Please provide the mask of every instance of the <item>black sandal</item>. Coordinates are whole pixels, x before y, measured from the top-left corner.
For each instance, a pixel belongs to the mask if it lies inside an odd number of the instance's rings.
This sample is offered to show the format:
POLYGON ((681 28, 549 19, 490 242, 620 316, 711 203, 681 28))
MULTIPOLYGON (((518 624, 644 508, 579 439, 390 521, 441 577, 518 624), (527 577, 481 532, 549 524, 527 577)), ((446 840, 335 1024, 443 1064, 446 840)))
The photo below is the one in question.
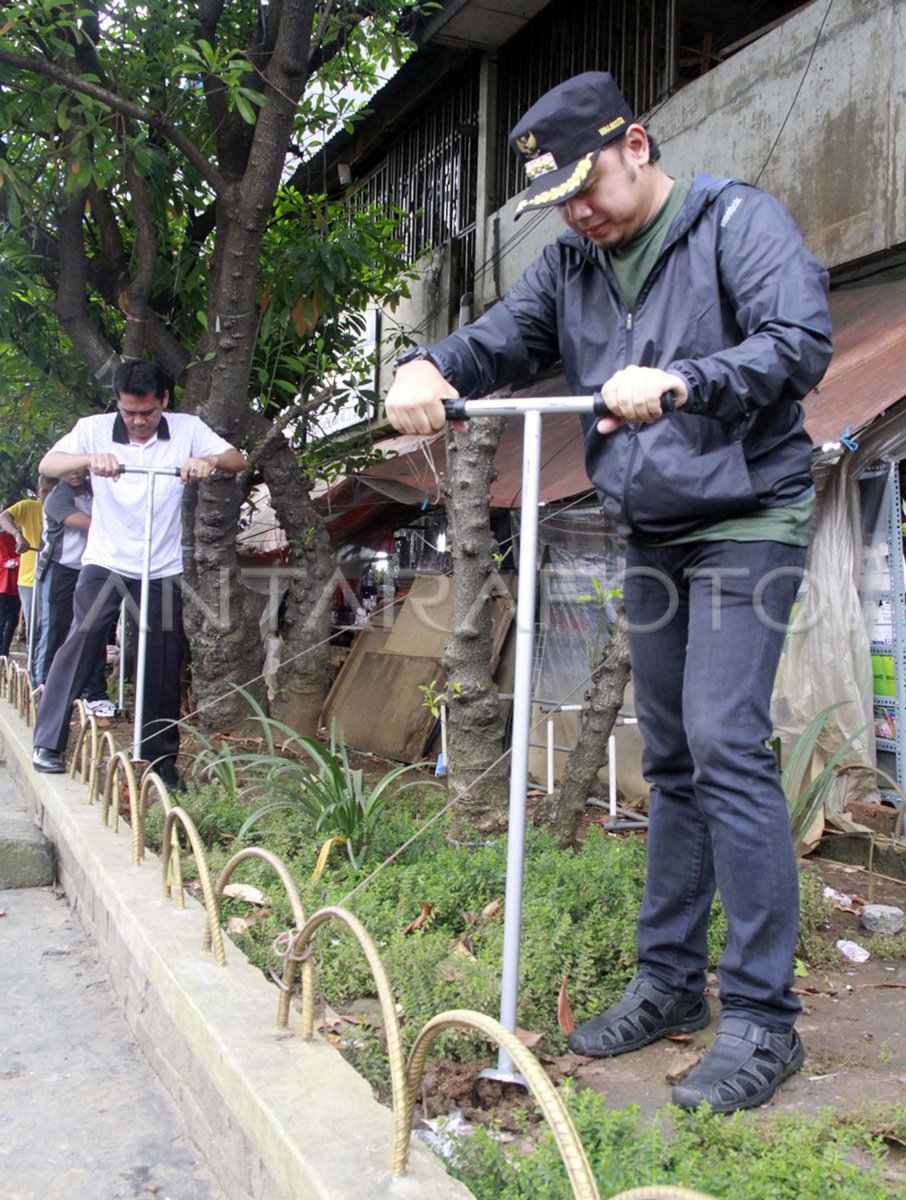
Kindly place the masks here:
POLYGON ((636 978, 628 986, 621 1000, 602 1014, 578 1027, 567 1039, 569 1048, 575 1053, 595 1057, 611 1057, 636 1050, 666 1036, 693 1032, 707 1026, 710 1020, 710 1011, 704 995, 692 995, 667 991, 642 978, 636 978))
POLYGON ((779 1085, 802 1067, 805 1055, 803 1045, 795 1029, 782 1033, 773 1032, 752 1021, 737 1017, 723 1017, 719 1030, 705 1058, 672 1092, 673 1102, 684 1109, 694 1109, 707 1102, 716 1113, 728 1113, 761 1105, 771 1098, 779 1085))

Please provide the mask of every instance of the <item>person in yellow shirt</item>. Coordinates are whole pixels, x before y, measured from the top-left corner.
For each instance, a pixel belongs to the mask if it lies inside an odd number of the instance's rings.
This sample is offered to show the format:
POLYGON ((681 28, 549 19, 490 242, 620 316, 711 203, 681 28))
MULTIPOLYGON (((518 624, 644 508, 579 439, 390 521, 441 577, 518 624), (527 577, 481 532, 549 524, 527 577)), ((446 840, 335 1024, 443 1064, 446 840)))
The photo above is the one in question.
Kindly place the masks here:
POLYGON ((37 551, 41 543, 43 519, 43 503, 56 481, 41 474, 38 478, 37 498, 24 498, 0 512, 0 529, 16 538, 16 548, 20 556, 20 564, 18 584, 26 630, 34 635, 37 631, 31 629, 31 612, 34 588, 37 551))

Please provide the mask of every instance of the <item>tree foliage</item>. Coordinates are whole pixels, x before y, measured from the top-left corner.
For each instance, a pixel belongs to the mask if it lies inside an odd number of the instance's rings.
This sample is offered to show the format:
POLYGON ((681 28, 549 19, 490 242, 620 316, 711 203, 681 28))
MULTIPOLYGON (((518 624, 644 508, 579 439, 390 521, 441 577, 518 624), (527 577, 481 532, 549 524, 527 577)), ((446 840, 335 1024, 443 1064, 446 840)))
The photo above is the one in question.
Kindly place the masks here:
MULTIPOLYGON (((238 0, 146 0, 29 0, 5 5, 0 21, 0 383, 24 447, 49 441, 74 413, 109 404, 109 383, 120 356, 154 356, 181 386, 180 402, 251 453, 247 487, 256 473, 266 481, 301 568, 292 600, 308 616, 289 633, 298 665, 283 674, 288 686, 319 656, 303 660, 304 639, 316 643, 325 631, 319 596, 327 584, 326 540, 308 496, 307 482, 330 443, 317 437, 318 413, 345 400, 352 382, 363 377, 360 312, 368 303, 392 304, 405 290, 397 216, 367 208, 348 212, 305 187, 304 161, 339 127, 352 128, 356 111, 383 71, 408 53, 407 33, 421 0, 238 0)), ((237 630, 255 620, 254 601, 239 597, 229 637, 216 636, 205 617, 191 627, 197 684, 222 695, 226 681, 243 682, 261 662, 261 646, 237 630)), ((239 500, 225 483, 202 488, 195 507, 193 588, 236 568, 232 550, 239 500)), ((351 441, 353 457, 368 449, 351 441)))

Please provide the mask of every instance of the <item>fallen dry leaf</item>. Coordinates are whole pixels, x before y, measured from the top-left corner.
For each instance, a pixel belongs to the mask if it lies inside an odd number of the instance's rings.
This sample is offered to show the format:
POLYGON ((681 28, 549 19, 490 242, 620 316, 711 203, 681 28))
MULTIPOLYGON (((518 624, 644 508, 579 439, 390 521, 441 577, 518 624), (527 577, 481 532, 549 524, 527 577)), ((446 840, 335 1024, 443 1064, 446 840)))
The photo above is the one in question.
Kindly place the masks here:
POLYGON ((701 1060, 702 1056, 696 1053, 688 1053, 680 1057, 673 1066, 665 1075, 665 1079, 668 1084, 673 1085, 677 1084, 685 1078, 701 1060))
POLYGON ((482 911, 482 919, 487 920, 492 919, 500 914, 502 906, 502 902, 499 897, 486 905, 482 911))
POLYGON ((524 1030, 517 1027, 516 1032, 516 1036, 520 1042, 528 1048, 531 1049, 538 1045, 543 1039, 543 1033, 524 1030))
POLYGON ((690 1035, 682 1033, 677 1033, 679 1034, 666 1035, 666 1040, 678 1043, 685 1043, 690 1041, 690 1035))
POLYGON ((362 1023, 353 1016, 341 1014, 334 1010, 328 1005, 324 1005, 322 1019, 316 1023, 316 1028, 323 1030, 337 1029, 344 1024, 358 1025, 362 1023))
POLYGON ((251 904, 262 905, 266 903, 266 899, 263 893, 257 888, 247 884, 237 883, 226 884, 222 894, 228 898, 238 899, 251 904))
POLYGON ((575 1022, 571 1012, 567 991, 568 974, 564 972, 559 990, 557 1006, 557 1015, 558 1027, 566 1037, 576 1029, 575 1022))
POLYGON ((465 935, 456 941, 452 948, 451 953, 456 955, 465 956, 475 960, 475 956, 471 939, 468 935, 465 935))
POLYGON ((428 918, 432 910, 432 905, 428 903, 423 903, 420 915, 409 924, 404 931, 404 936, 416 931, 424 925, 428 918))

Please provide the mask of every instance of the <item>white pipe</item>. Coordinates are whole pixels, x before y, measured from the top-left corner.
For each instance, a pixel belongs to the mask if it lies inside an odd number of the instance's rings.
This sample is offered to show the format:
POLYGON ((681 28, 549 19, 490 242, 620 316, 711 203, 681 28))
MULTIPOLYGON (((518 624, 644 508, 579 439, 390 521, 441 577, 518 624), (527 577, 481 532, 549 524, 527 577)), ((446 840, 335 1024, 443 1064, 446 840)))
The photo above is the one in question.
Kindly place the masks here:
POLYGON ((121 715, 125 711, 125 675, 127 624, 127 611, 125 601, 121 605, 119 621, 119 652, 118 675, 118 710, 121 715))
POLYGON ((550 715, 546 723, 547 731, 547 794, 550 795, 554 793, 554 726, 552 714, 550 715))
MULTIPOLYGON (((524 432, 521 521, 517 597, 515 666, 507 861, 504 920, 503 967, 501 987, 501 1023, 514 1034, 516 1030, 524 858, 524 846, 533 665, 538 515, 540 485, 541 413, 530 410, 525 416, 524 432)), ((507 1051, 501 1047, 498 1058, 498 1071, 503 1077, 516 1075, 515 1066, 507 1051)))
POLYGON ((148 476, 146 503, 143 561, 139 610, 137 651, 135 670, 135 708, 133 738, 133 761, 142 760, 142 733, 144 709, 144 686, 146 667, 148 623, 147 616, 150 591, 150 570, 154 477, 153 473, 148 476))
POLYGON ((120 473, 137 473, 148 475, 145 520, 143 558, 138 625, 138 638, 135 671, 135 709, 133 735, 133 761, 141 761, 142 735, 144 712, 144 686, 146 666, 148 623, 147 616, 150 593, 150 572, 154 479, 155 475, 179 476, 181 472, 179 467, 145 467, 120 464, 120 473))

